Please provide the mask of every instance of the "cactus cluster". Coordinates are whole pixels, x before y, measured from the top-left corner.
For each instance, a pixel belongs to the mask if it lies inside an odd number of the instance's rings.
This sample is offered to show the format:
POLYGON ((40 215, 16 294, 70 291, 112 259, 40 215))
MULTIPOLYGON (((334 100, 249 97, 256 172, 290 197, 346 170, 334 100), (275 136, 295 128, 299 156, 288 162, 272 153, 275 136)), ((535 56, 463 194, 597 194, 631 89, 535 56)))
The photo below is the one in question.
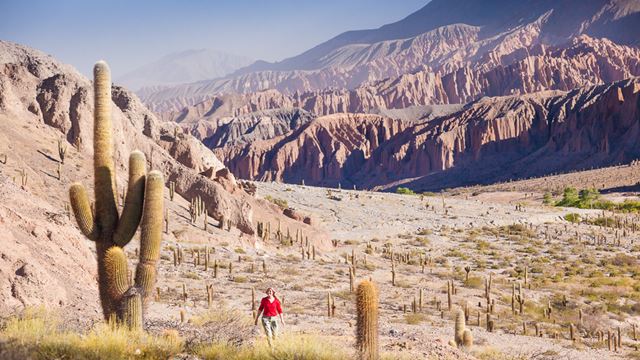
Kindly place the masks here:
POLYGON ((466 319, 465 312, 461 309, 459 309, 456 314, 455 322, 454 335, 454 339, 456 347, 468 349, 473 345, 473 338, 472 334, 470 330, 466 329, 466 319))
POLYGON ((85 236, 96 243, 98 266, 98 279, 100 298, 105 319, 127 324, 130 328, 137 329, 142 327, 144 310, 153 292, 156 281, 156 266, 160 253, 163 213, 163 176, 158 170, 146 174, 144 154, 139 151, 132 152, 129 161, 129 180, 126 202, 120 215, 116 203, 116 180, 113 156, 113 145, 111 115, 111 80, 109 66, 101 60, 94 67, 95 108, 94 113, 94 175, 95 211, 93 211, 84 186, 78 183, 72 184, 69 191, 71 203, 79 228, 85 236), (141 225, 141 234, 139 258, 134 281, 130 280, 126 255, 123 249, 132 239, 139 225, 141 225))
POLYGON ((190 207, 189 209, 191 222, 192 224, 196 223, 196 222, 200 216, 204 213, 205 209, 205 205, 203 200, 202 200, 201 196, 198 195, 191 200, 190 207))

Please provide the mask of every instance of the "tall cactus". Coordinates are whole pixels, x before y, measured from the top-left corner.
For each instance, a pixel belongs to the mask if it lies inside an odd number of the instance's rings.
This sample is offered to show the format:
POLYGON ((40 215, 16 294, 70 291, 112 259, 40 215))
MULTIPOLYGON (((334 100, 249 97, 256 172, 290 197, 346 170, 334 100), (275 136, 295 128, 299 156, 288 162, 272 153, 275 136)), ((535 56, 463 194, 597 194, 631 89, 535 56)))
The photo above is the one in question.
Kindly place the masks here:
POLYGON ((79 228, 87 238, 96 242, 99 292, 104 316, 107 320, 116 319, 134 329, 142 328, 143 311, 152 295, 156 280, 156 264, 159 259, 163 216, 163 192, 164 184, 163 175, 158 171, 152 171, 146 174, 146 162, 144 154, 139 151, 132 152, 129 159, 129 179, 126 200, 122 213, 118 214, 116 203, 115 167, 113 157, 113 146, 111 116, 111 83, 109 67, 103 60, 94 65, 94 89, 95 99, 94 122, 94 167, 95 217, 92 211, 85 187, 79 183, 74 183, 69 190, 71 203, 79 228), (138 264, 136 270, 134 284, 129 280, 127 258, 123 248, 131 241, 141 221, 141 241, 138 264))
POLYGON ((378 295, 376 287, 371 281, 365 280, 360 283, 357 288, 356 300, 357 314, 357 348, 359 352, 359 358, 362 360, 376 360, 379 358, 378 349, 378 295))

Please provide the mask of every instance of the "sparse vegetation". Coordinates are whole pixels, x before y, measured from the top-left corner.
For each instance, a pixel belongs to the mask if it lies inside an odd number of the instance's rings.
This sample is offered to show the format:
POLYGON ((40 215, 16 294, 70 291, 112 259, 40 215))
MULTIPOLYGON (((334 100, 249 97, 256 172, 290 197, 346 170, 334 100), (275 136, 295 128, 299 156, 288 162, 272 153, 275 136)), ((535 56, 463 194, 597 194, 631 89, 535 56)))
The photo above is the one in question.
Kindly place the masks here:
POLYGON ((288 202, 285 200, 277 198, 275 198, 269 195, 267 195, 264 199, 278 206, 283 210, 289 208, 288 202))

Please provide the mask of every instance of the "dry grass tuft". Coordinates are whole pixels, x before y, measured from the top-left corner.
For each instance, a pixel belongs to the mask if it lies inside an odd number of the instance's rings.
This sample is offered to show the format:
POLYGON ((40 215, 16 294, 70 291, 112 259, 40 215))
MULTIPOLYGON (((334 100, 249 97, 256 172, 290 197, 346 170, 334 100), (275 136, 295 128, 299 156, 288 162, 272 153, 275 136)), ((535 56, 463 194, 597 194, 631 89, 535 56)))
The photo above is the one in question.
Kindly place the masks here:
POLYGON ((42 309, 29 309, 20 317, 9 320, 0 333, 0 341, 4 342, 2 358, 9 359, 29 358, 36 359, 124 359, 128 358, 149 359, 170 358, 182 352, 183 346, 183 340, 174 333, 168 333, 162 336, 153 336, 143 332, 130 331, 125 328, 100 324, 85 334, 81 334, 60 330, 60 322, 54 315, 48 314, 42 309))

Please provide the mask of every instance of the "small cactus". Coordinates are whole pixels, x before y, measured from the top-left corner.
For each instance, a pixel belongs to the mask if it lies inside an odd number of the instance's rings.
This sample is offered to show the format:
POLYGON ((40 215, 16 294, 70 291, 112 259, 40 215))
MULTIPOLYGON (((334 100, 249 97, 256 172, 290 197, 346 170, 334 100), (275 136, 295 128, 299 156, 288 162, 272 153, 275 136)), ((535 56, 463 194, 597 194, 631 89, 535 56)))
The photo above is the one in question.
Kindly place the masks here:
POLYGON ((462 345, 463 348, 468 349, 472 347, 473 345, 473 336, 470 330, 466 329, 463 334, 463 338, 462 345))
POLYGON ((465 318, 464 313, 462 309, 458 309, 457 313, 456 311, 454 334, 454 338, 455 344, 460 348, 463 344, 463 338, 465 330, 465 318))
POLYGON ((372 282, 365 280, 358 285, 356 297, 357 319, 357 349, 359 353, 359 358, 363 360, 376 360, 379 358, 378 351, 378 296, 376 287, 372 282))
POLYGON ((58 140, 58 151, 60 159, 60 163, 63 164, 64 164, 65 156, 66 155, 67 147, 66 143, 61 140, 58 140))
POLYGON ((169 184, 169 188, 170 200, 173 201, 175 193, 175 181, 170 181, 169 184))

